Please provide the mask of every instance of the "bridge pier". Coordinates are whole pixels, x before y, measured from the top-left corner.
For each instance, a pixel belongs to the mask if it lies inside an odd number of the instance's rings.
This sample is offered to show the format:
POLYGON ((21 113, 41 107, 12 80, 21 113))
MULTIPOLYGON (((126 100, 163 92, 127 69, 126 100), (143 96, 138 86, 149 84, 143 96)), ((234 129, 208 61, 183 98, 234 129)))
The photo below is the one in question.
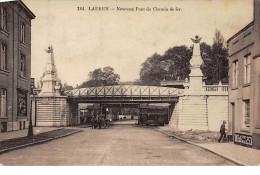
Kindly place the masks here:
POLYGON ((37 115, 36 126, 54 126, 58 127, 63 126, 70 126, 75 125, 79 122, 77 122, 78 110, 78 104, 76 103, 68 103, 67 101, 67 97, 65 96, 56 96, 58 97, 52 96, 48 96, 50 97, 37 97, 37 115))

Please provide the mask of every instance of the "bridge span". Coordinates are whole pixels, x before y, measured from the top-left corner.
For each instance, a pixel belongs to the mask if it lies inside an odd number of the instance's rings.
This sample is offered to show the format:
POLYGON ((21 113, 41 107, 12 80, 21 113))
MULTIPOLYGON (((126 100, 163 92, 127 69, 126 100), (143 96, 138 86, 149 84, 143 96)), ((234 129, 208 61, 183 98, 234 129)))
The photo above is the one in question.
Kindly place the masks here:
POLYGON ((127 85, 116 85, 114 86, 105 86, 95 87, 79 88, 65 91, 65 95, 67 96, 68 102, 81 103, 122 103, 126 104, 141 103, 176 103, 178 100, 178 94, 182 93, 184 89, 179 89, 166 87, 154 86, 127 85))

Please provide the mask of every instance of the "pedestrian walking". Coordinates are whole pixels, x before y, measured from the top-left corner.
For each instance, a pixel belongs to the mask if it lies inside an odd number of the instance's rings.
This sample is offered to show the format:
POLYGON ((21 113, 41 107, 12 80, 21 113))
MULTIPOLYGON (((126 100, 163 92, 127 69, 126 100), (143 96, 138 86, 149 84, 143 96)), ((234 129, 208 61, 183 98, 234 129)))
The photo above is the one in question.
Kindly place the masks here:
POLYGON ((92 129, 95 129, 96 118, 94 114, 91 119, 92 127, 92 129))
POLYGON ((220 133, 221 135, 218 141, 219 143, 223 138, 226 139, 226 133, 224 133, 228 130, 225 128, 226 121, 224 119, 223 123, 220 128, 220 133))
POLYGON ((100 130, 101 128, 102 120, 100 116, 97 114, 96 117, 97 124, 99 128, 100 130))

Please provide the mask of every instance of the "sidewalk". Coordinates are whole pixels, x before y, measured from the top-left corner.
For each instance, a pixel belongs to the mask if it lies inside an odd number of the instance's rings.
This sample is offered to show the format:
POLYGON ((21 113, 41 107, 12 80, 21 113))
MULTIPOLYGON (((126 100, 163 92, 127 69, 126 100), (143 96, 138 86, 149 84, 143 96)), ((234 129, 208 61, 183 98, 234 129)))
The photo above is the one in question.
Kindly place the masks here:
MULTIPOLYGON (((28 133, 28 129, 22 129, 24 130, 20 130, 9 132, 0 133, 0 141, 21 137, 23 137, 27 136, 28 133)), ((61 129, 62 128, 56 127, 33 127, 33 130, 34 134, 38 134, 50 131, 61 129)))
POLYGON ((177 133, 176 133, 169 128, 167 127, 156 127, 155 130, 164 134, 170 137, 172 137, 190 144, 197 146, 213 153, 233 162, 239 165, 250 166, 260 166, 260 150, 249 148, 243 146, 237 145, 232 142, 220 143, 215 140, 216 139, 210 139, 210 137, 207 141, 198 139, 194 139, 194 137, 192 137, 193 139, 188 138, 177 133))
POLYGON ((3 153, 13 150, 33 145, 42 143, 56 139, 68 136, 82 131, 82 130, 74 128, 61 128, 41 127, 35 127, 34 130, 34 136, 33 136, 29 138, 27 136, 28 129, 21 130, 17 131, 2 133, 0 135, 1 140, 0 141, 0 154, 3 153))

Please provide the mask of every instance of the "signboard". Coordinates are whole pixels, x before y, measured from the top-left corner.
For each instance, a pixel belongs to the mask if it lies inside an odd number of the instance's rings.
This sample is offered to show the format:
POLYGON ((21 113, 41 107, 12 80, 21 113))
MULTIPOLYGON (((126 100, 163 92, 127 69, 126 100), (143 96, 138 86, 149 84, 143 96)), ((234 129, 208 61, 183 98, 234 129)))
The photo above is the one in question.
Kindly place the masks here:
POLYGON ((22 92, 18 92, 18 104, 17 111, 18 109, 17 113, 18 111, 18 116, 26 116, 27 114, 27 97, 26 93, 22 92))
POLYGON ((237 144, 249 147, 252 147, 253 143, 252 136, 246 135, 235 133, 234 138, 234 143, 237 144))

